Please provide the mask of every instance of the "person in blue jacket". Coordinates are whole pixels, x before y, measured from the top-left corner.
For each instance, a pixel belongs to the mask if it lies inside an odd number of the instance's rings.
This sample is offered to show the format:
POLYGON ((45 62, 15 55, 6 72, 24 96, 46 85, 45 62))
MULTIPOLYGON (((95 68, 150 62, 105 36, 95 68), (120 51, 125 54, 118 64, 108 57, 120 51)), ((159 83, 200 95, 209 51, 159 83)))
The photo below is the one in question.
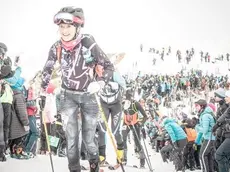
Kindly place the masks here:
POLYGON ((25 81, 24 78, 21 77, 21 71, 22 73, 21 68, 22 67, 17 67, 15 71, 13 76, 10 78, 5 79, 5 80, 11 87, 13 91, 23 91, 23 85, 25 81))
POLYGON ((182 150, 186 144, 187 142, 187 136, 183 129, 182 128, 176 121, 176 120, 168 118, 166 118, 165 120, 164 118, 163 124, 171 139, 173 143, 174 147, 182 150))
POLYGON ((195 106, 196 110, 199 114, 199 124, 197 127, 198 131, 197 137, 195 141, 196 144, 198 144, 202 141, 200 140, 203 139, 200 152, 200 158, 203 171, 204 172, 214 172, 214 159, 215 141, 215 137, 212 133, 212 129, 215 124, 214 112, 213 111, 207 104, 206 100, 201 99, 196 102, 195 101, 195 106))
POLYGON ((187 136, 185 132, 182 128, 176 121, 176 120, 168 118, 165 118, 163 121, 163 125, 168 133, 170 137, 173 144, 174 149, 178 152, 178 154, 179 158, 182 163, 180 166, 182 166, 182 169, 176 169, 177 171, 182 170, 182 172, 186 171, 185 170, 185 165, 184 167, 185 162, 184 155, 184 149, 187 143, 187 136))

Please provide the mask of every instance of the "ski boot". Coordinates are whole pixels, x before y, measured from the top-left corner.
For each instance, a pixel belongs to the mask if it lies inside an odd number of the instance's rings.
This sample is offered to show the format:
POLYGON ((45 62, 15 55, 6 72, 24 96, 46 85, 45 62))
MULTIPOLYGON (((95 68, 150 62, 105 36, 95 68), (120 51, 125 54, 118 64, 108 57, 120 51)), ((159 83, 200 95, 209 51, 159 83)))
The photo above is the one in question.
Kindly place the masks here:
POLYGON ((1 145, 0 148, 0 162, 2 162, 6 161, 6 157, 4 153, 5 149, 4 146, 1 145))
POLYGON ((190 171, 195 171, 196 170, 193 166, 192 168, 191 166, 190 171))
POLYGON ((30 159, 30 157, 27 153, 22 151, 23 152, 17 153, 15 153, 10 155, 12 159, 13 158, 16 159, 25 160, 30 159))
POLYGON ((7 160, 5 155, 4 154, 0 156, 0 162, 5 162, 7 160))
POLYGON ((127 159, 124 159, 122 162, 123 165, 127 165, 127 159))
POLYGON ((122 160, 124 156, 124 150, 117 150, 117 156, 118 160, 122 160))
POLYGON ((197 166, 196 168, 197 170, 201 170, 201 166, 197 166))
POLYGON ((122 159, 122 164, 125 165, 127 164, 127 149, 124 149, 124 153, 122 159))
MULTIPOLYGON (((58 153, 58 157, 66 157, 66 153, 65 150, 59 150, 58 153)), ((82 158, 82 160, 83 160, 83 159, 82 158)))
POLYGON ((30 160, 30 158, 34 158, 35 156, 36 155, 31 152, 27 152, 27 154, 29 158, 30 160))
POLYGON ((183 167, 181 171, 184 172, 186 171, 185 167, 183 167))
POLYGON ((106 160, 104 156, 99 156, 100 162, 99 163, 100 167, 105 167, 109 166, 109 164, 106 160))
POLYGON ((164 154, 162 158, 164 163, 168 163, 168 161, 166 157, 165 156, 164 154))
POLYGON ((145 168, 145 159, 140 159, 140 168, 143 168, 141 169, 145 168))
POLYGON ((99 172, 100 171, 99 166, 99 161, 96 159, 92 160, 89 160, 90 168, 90 172, 99 172))
POLYGON ((46 155, 46 151, 45 150, 41 150, 37 153, 41 155, 46 155))

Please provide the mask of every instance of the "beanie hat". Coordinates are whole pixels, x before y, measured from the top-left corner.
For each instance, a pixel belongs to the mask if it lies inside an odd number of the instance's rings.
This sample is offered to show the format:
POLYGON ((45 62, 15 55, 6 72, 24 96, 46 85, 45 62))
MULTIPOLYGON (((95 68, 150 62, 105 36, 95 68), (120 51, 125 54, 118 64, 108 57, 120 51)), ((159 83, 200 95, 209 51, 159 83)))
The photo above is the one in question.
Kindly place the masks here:
POLYGON ((202 106, 206 106, 207 105, 207 101, 203 99, 201 99, 197 101, 194 103, 202 106))
POLYGON ((208 106, 214 111, 212 112, 216 112, 216 107, 213 103, 209 103, 208 106))
POLYGON ((225 89, 221 88, 218 89, 214 92, 215 96, 216 96, 223 99, 224 97, 225 99, 225 91, 226 93, 225 89))

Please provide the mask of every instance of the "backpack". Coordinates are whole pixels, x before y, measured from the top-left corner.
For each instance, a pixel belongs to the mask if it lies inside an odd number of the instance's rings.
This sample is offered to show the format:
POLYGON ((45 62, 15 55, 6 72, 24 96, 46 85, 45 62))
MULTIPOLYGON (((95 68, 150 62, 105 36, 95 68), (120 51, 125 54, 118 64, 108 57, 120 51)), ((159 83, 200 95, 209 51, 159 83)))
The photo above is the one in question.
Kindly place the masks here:
POLYGON ((194 130, 196 129, 190 128, 185 127, 185 131, 187 136, 188 143, 189 142, 195 141, 197 136, 197 132, 194 130))
POLYGON ((133 102, 131 106, 132 108, 133 109, 129 109, 125 111, 124 116, 124 123, 129 126, 130 125, 135 125, 138 121, 138 111, 136 107, 135 102, 133 102), (129 112, 129 110, 135 111, 133 112, 135 113, 131 115, 129 112))

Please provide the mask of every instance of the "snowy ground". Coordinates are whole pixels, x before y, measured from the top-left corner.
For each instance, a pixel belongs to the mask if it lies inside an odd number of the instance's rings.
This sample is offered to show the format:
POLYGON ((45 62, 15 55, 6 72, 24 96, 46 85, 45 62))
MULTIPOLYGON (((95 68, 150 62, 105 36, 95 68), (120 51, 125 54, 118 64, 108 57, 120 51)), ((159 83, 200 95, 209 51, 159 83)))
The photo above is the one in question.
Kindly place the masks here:
MULTIPOLYGON (((49 156, 37 156, 36 158, 29 160, 18 160, 10 159, 10 157, 6 163, 0 163, 0 171, 3 172, 15 172, 13 171, 22 172, 32 172, 30 171, 37 172, 50 172, 52 171, 50 165, 49 156)), ((149 149, 151 154, 151 157, 150 157, 152 165, 155 170, 153 171, 161 171, 163 170, 164 172, 169 171, 173 171, 173 166, 170 164, 163 164, 161 160, 161 158, 159 154, 154 153, 154 151, 149 149)), ((54 155, 53 159, 55 168, 55 172, 68 172, 67 163, 67 159, 65 158, 60 158, 54 155)), ((130 152, 129 156, 129 160, 128 164, 131 165, 139 165, 139 162, 137 158, 133 156, 131 152, 130 152)), ((115 162, 115 155, 110 146, 110 151, 106 151, 109 153, 108 157, 108 161, 112 163, 115 162)), ((125 167, 126 171, 138 172, 142 171, 143 172, 147 172, 150 170, 146 169, 138 169, 125 167)), ((81 162, 87 166, 87 163, 88 162, 85 161, 81 162)), ((109 169, 105 168, 105 172, 110 171, 109 169)), ((132 150, 132 146, 130 145, 129 144, 130 148, 131 146, 130 151, 132 150)), ((121 169, 119 169, 115 171, 121 171, 121 169)))
MULTIPOLYGON (((28 160, 17 160, 9 158, 8 157, 8 161, 4 163, 0 163, 0 172, 16 172, 14 171, 21 172, 52 172, 50 165, 49 156, 40 156, 40 155, 36 157, 36 158, 28 160)), ((175 171, 173 166, 172 163, 167 164, 162 162, 162 160, 160 154, 155 152, 155 150, 152 150, 146 141, 150 156, 150 158, 154 171, 155 172, 171 172, 175 171)), ((60 158, 54 155, 53 160, 55 168, 55 172, 68 172, 67 158, 60 158)), ((128 157, 128 165, 135 165, 139 166, 139 160, 134 156, 133 149, 133 145, 128 143, 129 152, 128 157)), ((108 162, 113 163, 115 163, 115 154, 112 148, 110 143, 109 143, 107 152, 107 156, 108 162)), ((125 171, 128 172, 149 172, 147 164, 146 165, 146 169, 137 169, 129 167, 125 167, 125 171)), ((105 172, 107 172, 112 171, 107 168, 103 168, 105 172)), ((83 161, 82 163, 87 166, 87 161, 83 161)), ((118 169, 117 172, 121 172, 121 169, 118 169)), ((193 171, 196 172, 200 172, 198 171, 193 171)))
MULTIPOLYGON (((50 163, 49 156, 43 156, 39 155, 33 159, 27 160, 19 160, 8 158, 8 162, 0 163, 0 172, 16 172, 14 171, 21 172, 52 172, 50 163)), ((171 172, 175 171, 172 163, 163 163, 160 154, 155 152, 155 150, 154 150, 150 147, 148 139, 145 141, 150 157, 150 159, 154 172, 171 172)), ((65 158, 60 158, 56 156, 53 156, 53 161, 55 168, 55 172, 68 172, 68 166, 67 159, 65 158)), ((130 145, 130 143, 128 143, 128 163, 126 163, 130 166, 136 165, 139 167, 140 164, 138 159, 137 158, 134 153, 134 148, 132 140, 130 145)), ((116 156, 112 146, 110 140, 108 140, 107 144, 107 161, 112 164, 116 164, 116 156)), ((130 167, 125 167, 125 171, 128 172, 147 172, 151 171, 148 169, 147 162, 146 165, 146 169, 138 169, 130 167)), ((160 109, 161 113, 165 115, 168 115, 168 110, 165 108, 161 106, 160 109)), ((82 165, 83 163, 87 168, 88 166, 88 162, 86 161, 82 161, 82 165)), ((107 172, 112 171, 107 168, 103 168, 105 172, 107 172)), ((183 102, 174 102, 175 106, 182 103, 183 102)), ((122 172, 122 170, 117 168, 116 172, 122 172)), ((198 171, 193 171, 196 172, 200 172, 198 171)), ((189 111, 188 109, 187 107, 187 111, 189 111)))

